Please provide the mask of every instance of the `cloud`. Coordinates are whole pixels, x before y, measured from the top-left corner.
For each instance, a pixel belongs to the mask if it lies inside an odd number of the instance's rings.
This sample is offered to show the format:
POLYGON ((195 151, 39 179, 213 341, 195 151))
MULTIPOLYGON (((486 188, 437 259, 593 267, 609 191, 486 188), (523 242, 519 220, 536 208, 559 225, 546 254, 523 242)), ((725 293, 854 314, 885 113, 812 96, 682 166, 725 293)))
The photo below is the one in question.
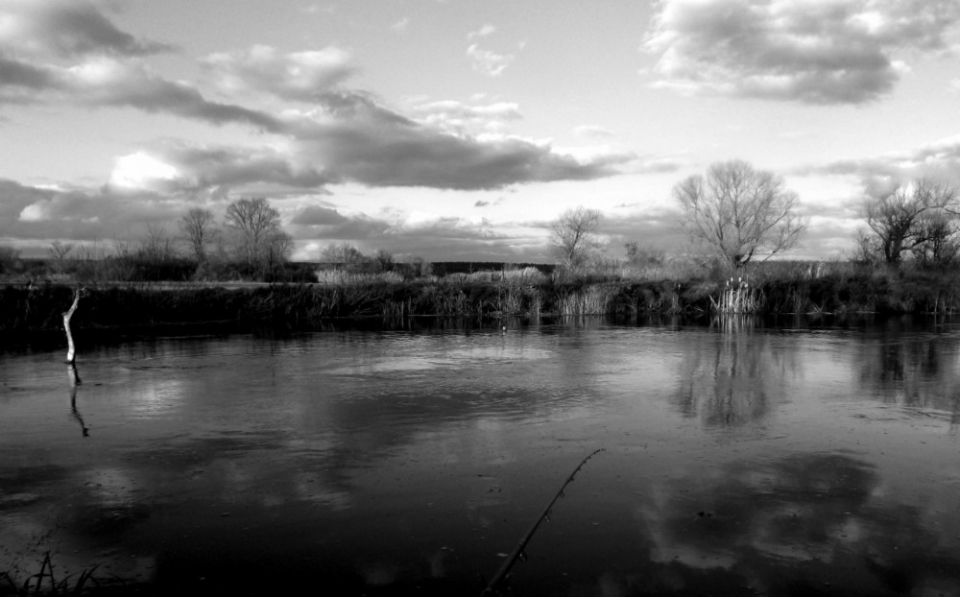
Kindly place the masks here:
POLYGON ((316 51, 307 51, 282 54, 270 46, 258 45, 242 52, 212 54, 203 61, 203 65, 220 89, 229 94, 242 93, 268 93, 284 99, 298 101, 312 101, 317 95, 337 86, 355 72, 350 54, 342 49, 332 46, 316 51))
POLYGON ((689 93, 705 93, 817 104, 858 104, 875 100, 890 92, 908 66, 897 57, 909 51, 911 55, 947 51, 946 33, 960 21, 960 4, 949 0, 797 0, 661 0, 644 42, 645 49, 660 56, 654 72, 660 77, 654 85, 689 93))
POLYGON ((490 77, 499 77, 505 70, 515 59, 515 55, 504 54, 500 54, 487 50, 482 49, 476 44, 471 44, 467 49, 466 54, 470 58, 472 67, 475 71, 490 77))
POLYGON ((341 92, 328 94, 323 98, 324 110, 306 115, 297 134, 296 144, 298 154, 323 164, 330 175, 372 186, 419 186, 450 189, 489 189, 519 183, 565 180, 587 180, 612 175, 617 172, 614 167, 626 161, 623 155, 604 155, 583 162, 571 155, 553 151, 550 146, 512 137, 485 137, 455 136, 424 125, 381 106, 365 95, 341 92))
POLYGON ((408 28, 411 21, 408 17, 404 17, 389 26, 391 30, 401 34, 406 32, 408 28))
POLYGON ((483 105, 473 105, 450 100, 419 103, 413 106, 409 111, 411 117, 426 125, 436 127, 444 131, 461 135, 471 131, 494 131, 503 129, 508 122, 521 120, 522 116, 518 103, 500 102, 483 105))
POLYGON ((302 226, 338 226, 350 222, 349 218, 342 215, 335 209, 319 206, 307 206, 297 213, 291 220, 291 224, 302 226))
POLYGON ((239 189, 248 192, 264 190, 266 184, 285 189, 321 189, 328 181, 314 166, 297 162, 295 157, 269 147, 235 147, 199 146, 178 142, 155 144, 149 151, 140 151, 118 158, 109 182, 115 189, 136 189, 167 193, 193 193, 210 191, 216 196, 225 196, 227 191, 239 189))
POLYGON ((497 31, 496 25, 489 24, 485 24, 479 29, 468 33, 467 38, 469 40, 473 40, 491 35, 497 31))
POLYGON ((86 0, 0 0, 0 48, 15 48, 21 52, 45 55, 51 54, 62 57, 90 55, 138 56, 173 50, 171 45, 139 39, 119 29, 97 9, 93 3, 86 0))
POLYGON ((832 162, 828 164, 798 169, 797 173, 804 175, 823 174, 838 176, 851 176, 858 180, 866 197, 879 197, 889 192, 898 185, 907 184, 913 180, 921 178, 928 178, 952 185, 960 186, 960 136, 955 136, 908 151, 860 160, 845 160, 832 162))
POLYGON ((117 239, 129 235, 137 235, 146 225, 172 223, 182 212, 187 204, 177 199, 146 192, 135 195, 116 193, 107 187, 99 189, 59 189, 35 187, 0 179, 0 192, 4 198, 0 211, 0 235, 20 239, 46 239, 55 238, 92 241, 102 239, 117 239))
POLYGON ((614 133, 600 126, 586 125, 575 127, 574 131, 574 135, 580 137, 594 138, 603 137, 611 137, 615 136, 614 133))

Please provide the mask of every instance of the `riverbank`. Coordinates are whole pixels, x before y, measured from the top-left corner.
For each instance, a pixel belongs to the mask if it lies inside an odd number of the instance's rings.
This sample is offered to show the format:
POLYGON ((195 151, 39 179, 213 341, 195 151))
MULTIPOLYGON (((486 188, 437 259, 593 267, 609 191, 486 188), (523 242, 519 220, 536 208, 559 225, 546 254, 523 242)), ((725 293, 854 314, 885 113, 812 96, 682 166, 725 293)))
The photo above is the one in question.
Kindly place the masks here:
MULTIPOLYGON (((845 269, 818 275, 756 275, 745 279, 639 280, 624 279, 530 280, 497 280, 494 276, 429 278, 401 281, 371 277, 324 284, 249 284, 227 287, 204 284, 170 284, 100 285, 87 287, 71 326, 76 330, 108 330, 178 326, 281 326, 294 329, 308 329, 335 318, 396 318, 430 316, 485 318, 511 316, 582 315, 605 314, 628 317, 646 313, 708 314, 722 310, 761 314, 822 313, 948 313, 960 310, 960 273, 845 269)), ((45 284, 0 287, 0 332, 6 336, 38 334, 62 330, 62 313, 72 302, 73 288, 67 285, 45 284)))

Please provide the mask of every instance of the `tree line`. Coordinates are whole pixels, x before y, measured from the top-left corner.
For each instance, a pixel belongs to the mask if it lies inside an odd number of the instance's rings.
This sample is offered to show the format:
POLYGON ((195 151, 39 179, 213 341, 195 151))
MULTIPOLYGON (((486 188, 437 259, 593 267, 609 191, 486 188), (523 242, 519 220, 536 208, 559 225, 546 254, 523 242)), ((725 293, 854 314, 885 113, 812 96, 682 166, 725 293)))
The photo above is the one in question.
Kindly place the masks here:
MULTIPOLYGON (((681 211, 681 227, 695 250, 724 266, 739 269, 756 260, 764 261, 795 247, 809 228, 809 219, 801 215, 799 196, 786 188, 783 178, 739 160, 711 164, 705 175, 693 175, 674 185, 672 193, 681 211)), ((898 185, 878 196, 866 200, 863 207, 866 226, 858 232, 856 250, 849 256, 853 261, 894 266, 908 260, 923 266, 947 266, 960 260, 960 193, 956 187, 932 179, 920 178, 908 184, 898 185)), ((553 255, 564 268, 573 273, 603 266, 604 250, 599 233, 602 217, 598 210, 578 206, 563 213, 550 224, 550 244, 553 255)), ((627 262, 635 264, 658 264, 666 260, 662 251, 630 241, 625 244, 627 262)))

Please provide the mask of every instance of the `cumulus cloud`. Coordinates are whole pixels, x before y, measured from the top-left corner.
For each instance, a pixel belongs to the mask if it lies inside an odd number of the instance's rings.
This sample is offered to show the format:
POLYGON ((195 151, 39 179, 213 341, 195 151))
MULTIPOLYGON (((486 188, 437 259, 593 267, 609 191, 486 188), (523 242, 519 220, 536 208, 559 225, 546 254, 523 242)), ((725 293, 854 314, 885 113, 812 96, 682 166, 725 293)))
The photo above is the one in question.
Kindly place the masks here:
POLYGON ((471 132, 492 131, 501 130, 510 122, 522 119, 522 114, 517 103, 499 102, 487 104, 470 104, 449 100, 441 101, 424 102, 414 105, 409 111, 411 117, 423 124, 456 134, 465 134, 471 132))
POLYGON ((798 169, 796 173, 802 175, 822 174, 845 177, 851 177, 856 180, 862 190, 862 197, 879 197, 889 192, 898 186, 908 184, 912 181, 921 178, 928 178, 947 184, 960 186, 960 136, 955 136, 908 151, 857 160, 841 160, 822 165, 812 166, 798 169))
POLYGON ((469 32, 467 36, 467 40, 473 40, 491 35, 496 32, 497 29, 495 25, 490 24, 486 24, 477 30, 469 32))
POLYGON ((355 72, 350 54, 342 49, 332 46, 316 51, 293 52, 284 54, 269 46, 258 45, 242 52, 210 54, 202 63, 221 89, 230 94, 241 92, 269 93, 284 99, 299 101, 312 101, 316 96, 340 84, 355 72))
POLYGON ((297 134, 298 151, 307 156, 314 156, 331 174, 372 186, 419 186, 453 189, 490 189, 517 183, 563 180, 587 180, 616 174, 615 166, 626 161, 623 155, 604 155, 583 162, 568 154, 553 151, 550 146, 512 137, 464 137, 452 135, 424 125, 381 106, 365 95, 341 92, 328 94, 322 100, 324 110, 305 115, 297 134))
POLYGON ((0 179, 0 192, 4 198, 0 210, 0 237, 14 237, 20 239, 37 239, 66 238, 91 241, 107 238, 117 238, 137 231, 148 224, 172 222, 181 214, 185 204, 178 200, 148 192, 133 195, 113 192, 108 186, 98 189, 61 189, 36 187, 0 179))
POLYGON ((499 77, 514 60, 516 56, 509 54, 501 54, 488 50, 482 49, 476 44, 471 44, 467 49, 466 53, 470 60, 472 67, 475 71, 490 77, 499 77))
POLYGON ((96 54, 123 56, 138 56, 173 50, 171 45, 139 39, 119 29, 99 11, 95 5, 87 0, 0 0, 0 47, 33 54, 52 54, 62 57, 96 54))
POLYGON ((960 4, 951 0, 795 0, 660 0, 643 47, 660 56, 654 72, 660 77, 654 85, 692 93, 708 93, 818 104, 857 104, 874 100, 890 92, 908 66, 901 60, 906 56, 947 50, 946 34, 960 22, 960 4))
MULTIPOLYGON (((214 54, 202 61, 207 81, 234 99, 256 94, 299 103, 282 108, 260 109, 238 99, 236 103, 213 101, 202 91, 202 83, 167 79, 151 68, 146 58, 170 47, 138 38, 119 29, 88 0, 0 0, 0 103, 44 103, 93 108, 130 108, 149 114, 171 115, 212 125, 241 125, 270 136, 262 145, 253 148, 192 145, 174 141, 158 142, 118 158, 105 187, 68 193, 51 191, 18 203, 12 219, 33 224, 45 222, 101 223, 136 211, 126 207, 139 201, 161 213, 165 201, 178 204, 199 193, 225 198, 230 191, 270 188, 320 191, 333 182, 356 182, 370 186, 417 186, 447 189, 490 189, 516 184, 564 180, 585 180, 614 175, 631 157, 620 152, 561 150, 541 142, 501 134, 504 124, 522 118, 517 104, 506 102, 422 102, 404 113, 386 106, 368 92, 347 89, 344 84, 356 70, 349 53, 334 47, 313 51, 284 53, 263 45, 239 52, 214 54)), ((488 60, 487 73, 499 74, 506 64, 488 60)), ((488 36, 494 30, 485 28, 477 33, 488 36)))
POLYGON ((209 191, 217 197, 232 189, 249 190, 249 185, 256 185, 261 192, 267 183, 281 189, 321 189, 327 180, 314 166, 297 162, 296 157, 269 147, 245 147, 199 146, 178 142, 167 142, 155 145, 148 151, 140 151, 118 158, 109 183, 117 189, 128 188, 170 193, 195 193, 209 191))

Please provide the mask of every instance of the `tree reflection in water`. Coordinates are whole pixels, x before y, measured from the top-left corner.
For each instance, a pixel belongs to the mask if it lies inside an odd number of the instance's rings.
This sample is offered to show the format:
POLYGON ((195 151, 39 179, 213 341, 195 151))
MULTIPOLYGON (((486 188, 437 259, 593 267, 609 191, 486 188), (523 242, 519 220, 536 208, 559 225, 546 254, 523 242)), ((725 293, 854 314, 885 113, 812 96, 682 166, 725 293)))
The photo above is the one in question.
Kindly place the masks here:
POLYGON ((68 376, 71 384, 70 399, 71 411, 73 416, 79 424, 84 437, 89 437, 89 429, 86 425, 76 403, 77 393, 78 387, 82 382, 78 374, 75 363, 68 363, 68 376))
POLYGON ((924 333, 915 333, 902 329, 905 324, 895 319, 887 323, 878 337, 872 335, 861 337, 858 347, 862 356, 856 360, 860 367, 859 378, 865 393, 889 404, 916 409, 940 411, 949 415, 953 432, 960 426, 960 373, 955 366, 943 366, 955 362, 950 356, 960 352, 960 338, 944 334, 924 333))
POLYGON ((687 417, 701 417, 705 425, 718 427, 737 426, 764 419, 771 411, 782 391, 787 375, 793 373, 797 367, 792 352, 772 345, 769 336, 755 329, 756 321, 750 316, 729 315, 715 319, 711 329, 715 333, 705 333, 687 344, 678 378, 680 385, 673 401, 687 417))

